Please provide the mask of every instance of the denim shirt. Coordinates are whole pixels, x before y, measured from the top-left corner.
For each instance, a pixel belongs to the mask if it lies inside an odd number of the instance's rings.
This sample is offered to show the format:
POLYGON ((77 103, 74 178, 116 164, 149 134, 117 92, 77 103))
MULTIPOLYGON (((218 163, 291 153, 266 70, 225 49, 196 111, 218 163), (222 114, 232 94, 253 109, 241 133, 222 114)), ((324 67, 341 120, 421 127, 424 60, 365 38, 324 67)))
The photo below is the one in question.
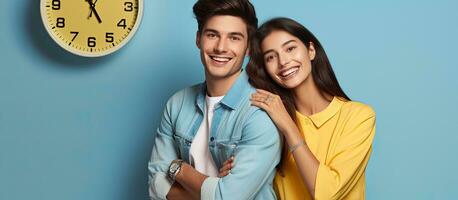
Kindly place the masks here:
MULTIPOLYGON (((276 166, 279 162, 281 154, 281 145, 280 136, 275 125, 264 111, 255 106, 251 106, 250 97, 255 90, 248 82, 247 74, 243 71, 227 94, 215 107, 212 125, 209 135, 208 144, 210 152, 218 169, 231 155, 235 155, 235 165, 230 174, 222 178, 214 177, 207 177, 201 188, 201 199, 235 199, 239 200, 250 199, 276 199, 272 186, 276 166)), ((171 161, 175 159, 181 159, 190 164, 189 152, 192 141, 202 121, 205 103, 206 87, 204 82, 197 85, 184 89, 174 94, 167 102, 156 136, 151 158, 148 164, 149 174, 149 193, 151 199, 165 199, 172 185, 166 175, 171 161)))

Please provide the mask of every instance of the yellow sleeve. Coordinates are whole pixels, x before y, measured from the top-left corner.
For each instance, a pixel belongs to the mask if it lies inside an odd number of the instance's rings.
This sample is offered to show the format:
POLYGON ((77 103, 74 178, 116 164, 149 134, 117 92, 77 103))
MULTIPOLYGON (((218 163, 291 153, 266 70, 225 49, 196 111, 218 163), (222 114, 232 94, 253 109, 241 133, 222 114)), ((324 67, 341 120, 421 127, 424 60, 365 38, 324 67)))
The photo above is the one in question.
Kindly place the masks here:
POLYGON ((340 199, 346 196, 352 189, 364 173, 366 167, 370 156, 375 130, 375 113, 370 107, 366 107, 363 111, 356 116, 350 118, 343 129, 341 137, 336 145, 335 152, 329 160, 329 163, 320 163, 317 174, 315 186, 315 200, 327 199, 340 199))

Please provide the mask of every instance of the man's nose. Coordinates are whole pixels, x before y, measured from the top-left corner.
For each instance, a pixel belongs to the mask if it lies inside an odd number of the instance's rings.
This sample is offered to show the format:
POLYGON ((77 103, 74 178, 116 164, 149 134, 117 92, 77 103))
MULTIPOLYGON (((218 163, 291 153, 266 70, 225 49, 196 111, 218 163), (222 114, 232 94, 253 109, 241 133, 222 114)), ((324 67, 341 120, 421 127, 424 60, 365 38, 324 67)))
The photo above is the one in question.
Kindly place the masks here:
POLYGON ((220 38, 217 42, 215 47, 214 50, 217 53, 222 53, 227 51, 227 44, 225 40, 223 39, 225 38, 220 38))

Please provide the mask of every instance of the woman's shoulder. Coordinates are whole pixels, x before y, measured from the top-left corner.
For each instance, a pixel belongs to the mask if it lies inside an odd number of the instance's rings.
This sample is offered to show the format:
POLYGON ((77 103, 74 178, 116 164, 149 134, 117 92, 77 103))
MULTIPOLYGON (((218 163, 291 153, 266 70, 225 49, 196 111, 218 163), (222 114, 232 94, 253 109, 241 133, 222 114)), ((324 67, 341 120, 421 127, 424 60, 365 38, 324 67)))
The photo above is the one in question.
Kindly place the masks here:
POLYGON ((365 137, 374 134, 376 119, 376 114, 373 108, 369 105, 361 102, 355 101, 347 101, 342 104, 340 119, 341 118, 344 125, 343 132, 342 134, 349 136, 354 139, 354 138, 365 137))
POLYGON ((343 104, 341 110, 342 113, 346 113, 350 116, 355 117, 362 117, 364 118, 375 117, 376 114, 375 111, 372 106, 369 105, 358 101, 343 101, 343 104))

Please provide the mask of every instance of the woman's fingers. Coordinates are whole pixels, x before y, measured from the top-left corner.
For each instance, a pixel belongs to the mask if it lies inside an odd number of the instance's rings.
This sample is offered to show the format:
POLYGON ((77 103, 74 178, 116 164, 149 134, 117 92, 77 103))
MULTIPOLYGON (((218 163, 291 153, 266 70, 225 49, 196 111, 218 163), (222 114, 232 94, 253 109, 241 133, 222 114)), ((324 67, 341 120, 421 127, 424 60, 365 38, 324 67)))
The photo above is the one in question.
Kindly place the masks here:
POLYGON ((251 105, 256 106, 266 111, 269 111, 269 106, 262 101, 253 101, 252 100, 251 105))
POLYGON ((261 102, 265 101, 267 97, 265 97, 257 95, 253 95, 251 98, 252 101, 257 101, 261 102))
POLYGON ((252 93, 251 97, 254 98, 254 97, 259 98, 267 98, 268 96, 268 95, 261 93, 255 92, 257 93, 252 93))
POLYGON ((280 100, 281 102, 281 98, 279 96, 269 92, 263 90, 257 89, 257 92, 253 93, 251 96, 251 98, 255 100, 266 101, 276 101, 280 100))
POLYGON ((251 104, 260 108, 268 112, 275 110, 275 111, 281 109, 281 106, 283 106, 283 102, 282 102, 280 97, 279 96, 266 91, 265 90, 257 89, 257 92, 253 93, 251 96, 251 104))
POLYGON ((274 95, 270 92, 262 89, 256 89, 257 92, 261 94, 268 95, 274 95))

